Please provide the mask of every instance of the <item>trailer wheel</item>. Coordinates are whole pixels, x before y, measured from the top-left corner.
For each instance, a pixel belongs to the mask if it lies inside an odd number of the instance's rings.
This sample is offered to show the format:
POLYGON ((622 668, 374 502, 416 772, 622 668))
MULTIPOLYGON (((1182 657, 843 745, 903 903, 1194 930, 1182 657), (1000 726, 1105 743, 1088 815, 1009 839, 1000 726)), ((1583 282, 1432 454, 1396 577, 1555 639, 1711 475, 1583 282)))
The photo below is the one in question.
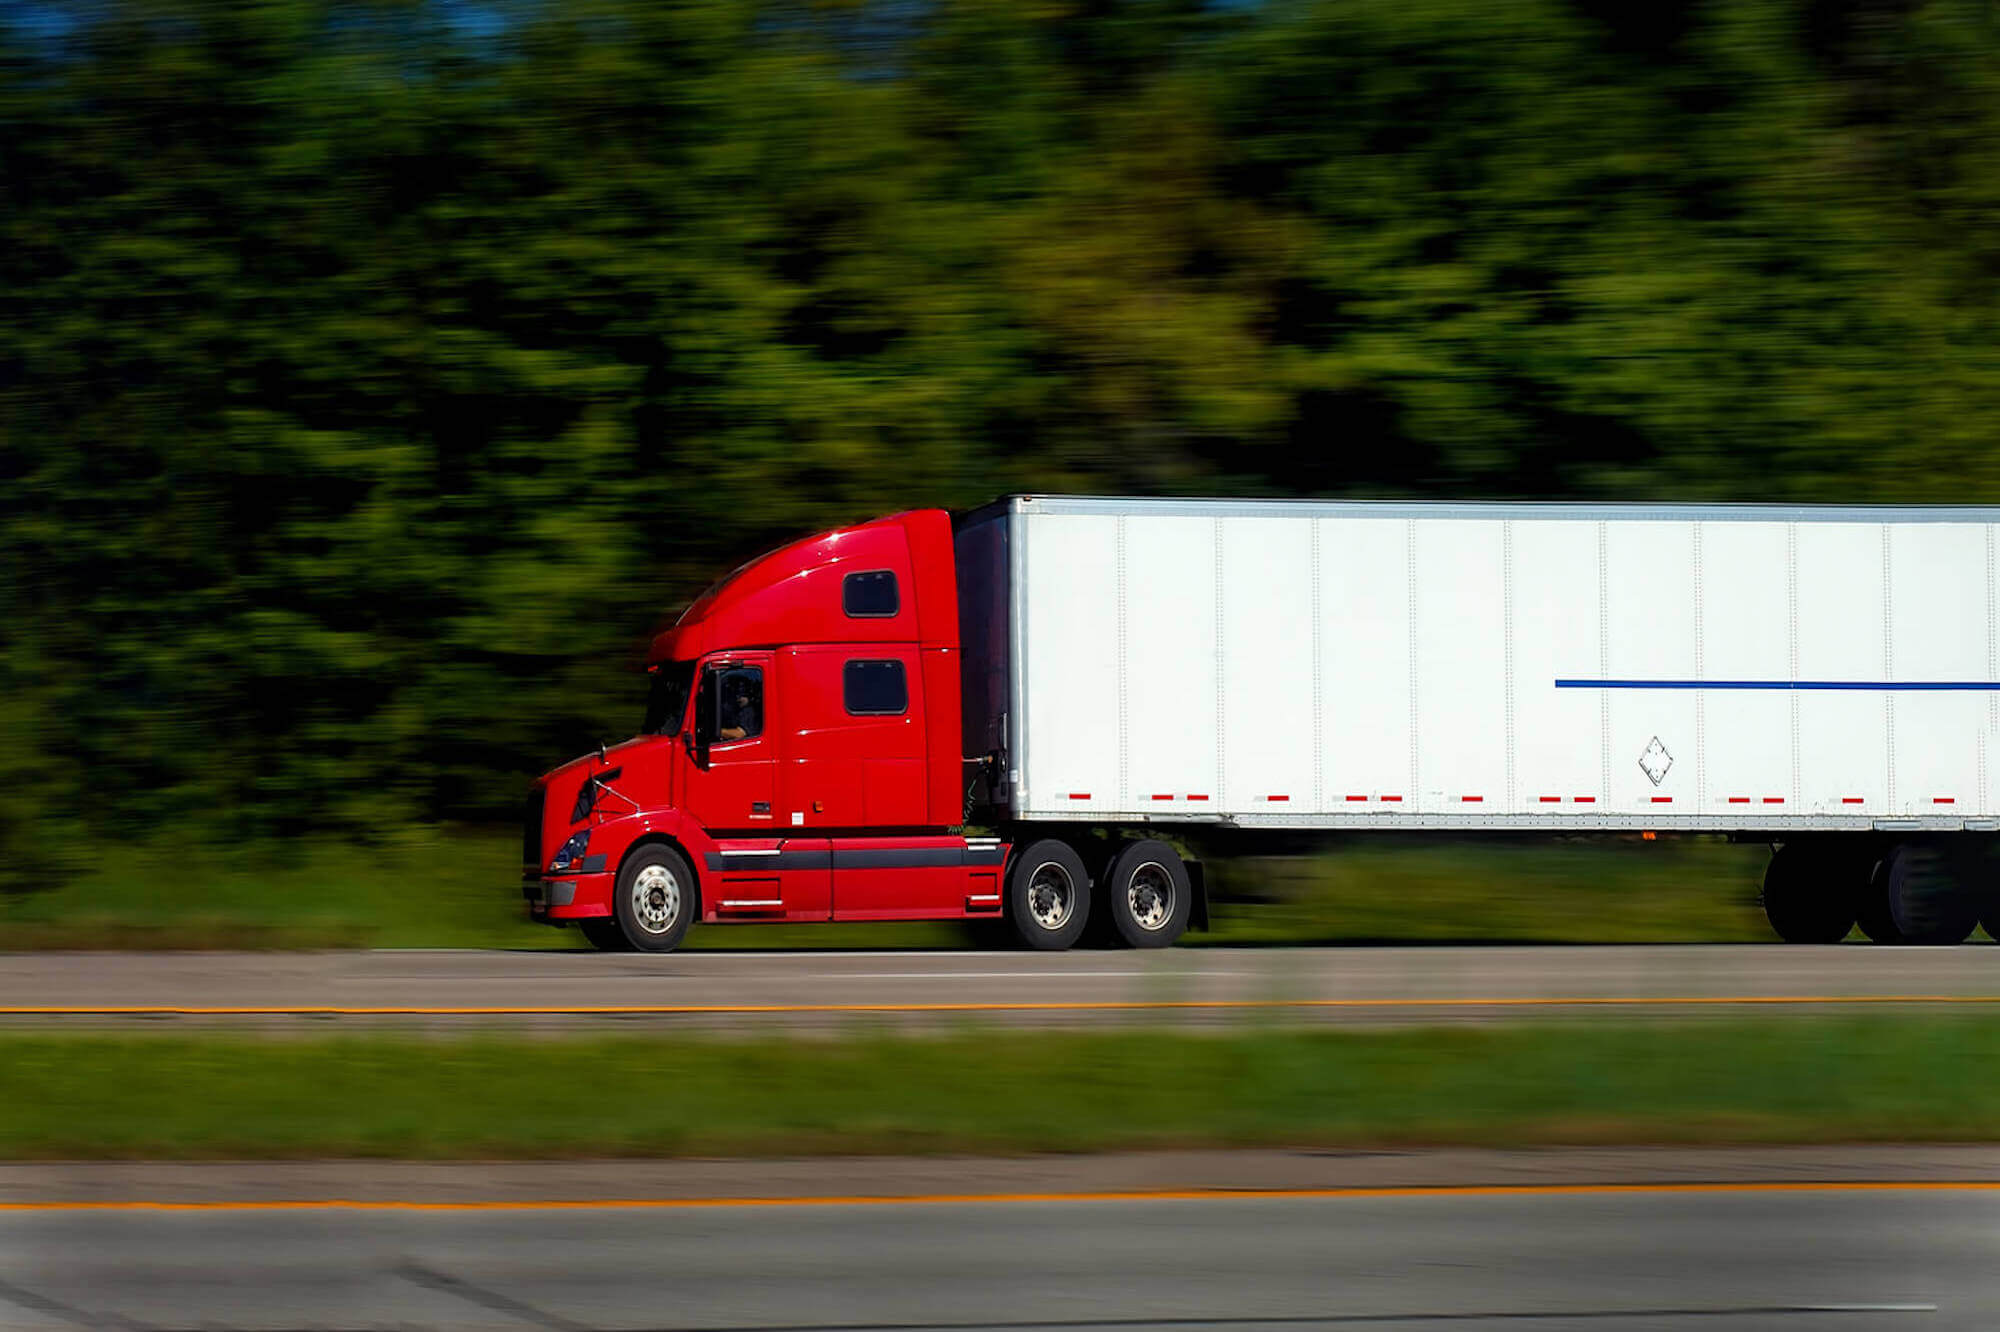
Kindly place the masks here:
POLYGON ((1115 855, 1104 883, 1110 918, 1119 939, 1131 948, 1169 947, 1186 929, 1192 902, 1190 878, 1180 856, 1172 847, 1158 840, 1146 839, 1126 845, 1115 855))
POLYGON ((1890 917, 1904 942, 1927 945, 1953 945, 1965 942, 1978 921, 1980 902, 1968 871, 1971 867, 1964 856, 1935 844, 1907 841, 1892 848, 1883 862, 1881 878, 1890 917))
POLYGON ((1857 925, 1865 936, 1872 942, 1880 944, 1900 944, 1906 942, 1894 921, 1889 905, 1885 876, 1886 857, 1876 859, 1871 868, 1869 881, 1857 896, 1857 925))
POLYGON ((618 924, 631 947, 641 952, 670 952, 681 942, 698 907, 696 881, 685 859, 669 845, 645 845, 629 855, 621 867, 614 892, 614 906, 618 924))
POLYGON ((1039 950, 1063 950, 1072 946, 1084 930, 1091 908, 1090 880, 1082 860, 1074 849, 1058 839, 1041 839, 1030 845, 1016 857, 1008 876, 1007 907, 1017 937, 1027 947, 1039 950))
POLYGON ((577 922, 585 939, 598 950, 609 952, 627 952, 633 949, 616 917, 586 918, 577 922))
POLYGON ((1774 853, 1763 881, 1763 904, 1772 929, 1788 944, 1833 944, 1844 938, 1855 924, 1857 890, 1848 880, 1848 862, 1834 847, 1794 841, 1780 846, 1774 853))

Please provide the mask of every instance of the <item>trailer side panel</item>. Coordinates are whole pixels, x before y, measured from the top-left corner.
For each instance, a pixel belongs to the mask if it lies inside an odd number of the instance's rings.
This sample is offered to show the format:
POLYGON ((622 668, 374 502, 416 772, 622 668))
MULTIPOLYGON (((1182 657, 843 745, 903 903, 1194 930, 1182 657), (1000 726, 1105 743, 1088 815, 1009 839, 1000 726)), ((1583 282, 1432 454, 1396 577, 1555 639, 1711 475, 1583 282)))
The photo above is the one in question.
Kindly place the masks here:
POLYGON ((1450 505, 1015 498, 960 525, 959 560, 977 553, 983 572, 960 571, 969 676, 1006 680, 1007 716, 996 716, 1000 684, 967 701, 967 737, 1006 735, 1006 780, 990 792, 1002 815, 1031 820, 1138 822, 1213 821, 1308 827, 1678 828, 1716 830, 1990 828, 1996 813, 1987 756, 2000 732, 2000 662, 1995 661, 1994 510, 1660 506, 1450 505), (1006 610, 1005 652, 989 641, 986 666, 971 661, 975 600, 990 620, 1006 610))

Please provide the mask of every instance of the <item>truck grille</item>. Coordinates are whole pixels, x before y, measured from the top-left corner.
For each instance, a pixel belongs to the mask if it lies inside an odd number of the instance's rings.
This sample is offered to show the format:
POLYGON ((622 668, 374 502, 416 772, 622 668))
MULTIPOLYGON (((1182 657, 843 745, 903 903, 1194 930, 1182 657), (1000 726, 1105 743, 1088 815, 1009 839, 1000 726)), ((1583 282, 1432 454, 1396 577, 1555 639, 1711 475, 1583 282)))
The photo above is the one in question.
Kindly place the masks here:
POLYGON ((546 789, 538 786, 527 798, 523 836, 523 858, 524 871, 529 874, 539 874, 541 867, 541 840, 546 789))

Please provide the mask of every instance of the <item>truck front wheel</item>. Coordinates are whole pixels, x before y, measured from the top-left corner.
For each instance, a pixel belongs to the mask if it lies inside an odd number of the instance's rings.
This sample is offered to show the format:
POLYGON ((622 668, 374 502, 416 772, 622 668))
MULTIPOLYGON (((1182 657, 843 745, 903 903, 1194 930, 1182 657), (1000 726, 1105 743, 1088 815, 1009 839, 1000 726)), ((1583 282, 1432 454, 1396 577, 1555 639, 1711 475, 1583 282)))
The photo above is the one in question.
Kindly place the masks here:
POLYGON ((1091 909, 1090 882, 1084 864, 1074 849, 1058 839, 1037 840, 1017 856, 1007 879, 1008 914, 1021 943, 1036 950, 1063 950, 1072 946, 1083 931, 1091 909))
POLYGON ((657 844, 642 847, 628 856, 619 873, 613 899, 618 922, 629 944, 639 952, 670 952, 681 942, 698 907, 695 879, 685 859, 671 847, 657 844))
POLYGON ((1192 901, 1190 882, 1184 863, 1174 849, 1161 841, 1148 839, 1126 845, 1115 855, 1106 878, 1105 888, 1110 919, 1120 940, 1131 948, 1169 947, 1186 929, 1192 901))

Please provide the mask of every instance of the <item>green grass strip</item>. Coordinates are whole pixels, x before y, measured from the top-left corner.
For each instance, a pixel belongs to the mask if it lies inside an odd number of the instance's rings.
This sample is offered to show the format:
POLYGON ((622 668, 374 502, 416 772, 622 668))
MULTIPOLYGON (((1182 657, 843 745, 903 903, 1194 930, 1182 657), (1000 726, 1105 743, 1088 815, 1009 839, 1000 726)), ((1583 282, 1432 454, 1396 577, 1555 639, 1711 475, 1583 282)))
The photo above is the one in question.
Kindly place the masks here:
MULTIPOLYGON (((1318 855, 1211 859, 1213 930, 1187 935, 1186 945, 1319 943, 1367 941, 1714 942, 1774 940, 1756 898, 1768 850, 1707 839, 1658 842, 1455 839, 1381 834, 1347 840, 1318 855)), ((130 846, 64 885, 0 898, 0 936, 8 949, 434 947, 582 948, 579 932, 531 924, 519 895, 519 832, 434 830, 371 847, 311 840, 229 847, 163 842, 130 846)), ((960 948, 993 940, 962 925, 912 923, 698 926, 686 938, 690 950, 749 948, 960 948)))
POLYGON ((0 1037, 0 1155, 8 1158, 353 1156, 423 1158, 1066 1151, 1173 1146, 1805 1142, 1879 1140, 1989 1140, 2000 1136, 2000 1020, 1950 1015, 1851 1020, 1553 1025, 1346 1032, 1264 1030, 1228 1033, 970 1031, 935 1037, 757 1041, 643 1037, 434 1039, 406 1036, 279 1039, 14 1035, 0 1037))

